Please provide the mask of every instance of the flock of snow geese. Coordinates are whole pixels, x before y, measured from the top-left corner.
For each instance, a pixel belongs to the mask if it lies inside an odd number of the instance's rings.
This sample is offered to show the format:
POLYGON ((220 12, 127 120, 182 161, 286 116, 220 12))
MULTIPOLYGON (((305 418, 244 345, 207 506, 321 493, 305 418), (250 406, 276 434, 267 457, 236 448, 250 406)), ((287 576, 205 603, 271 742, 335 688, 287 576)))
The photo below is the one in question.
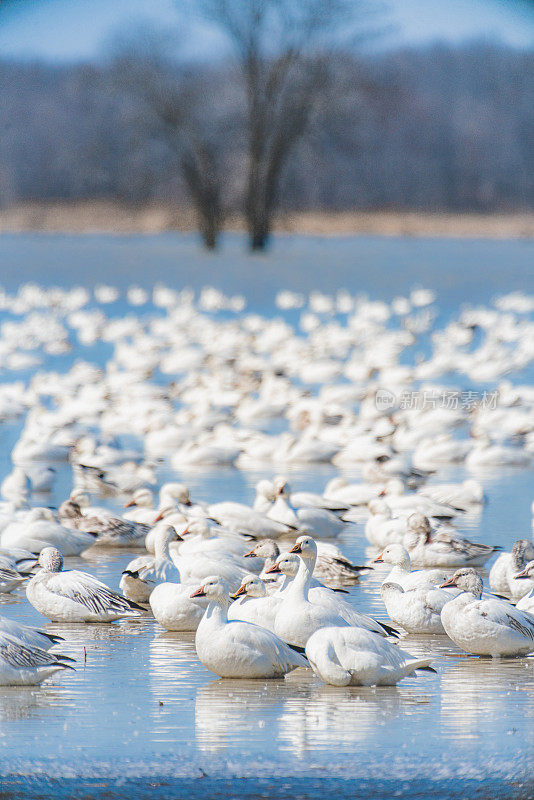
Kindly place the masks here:
MULTIPOLYGON (((1 291, 0 363, 6 374, 25 369, 30 377, 0 384, 0 425, 20 424, 20 434, 11 454, 12 469, 0 486, 0 591, 28 601, 47 621, 86 624, 150 618, 169 631, 196 631, 197 658, 218 677, 276 679, 297 668, 312 669, 319 678, 332 685, 391 685, 418 670, 434 671, 430 657, 416 657, 398 646, 402 632, 441 635, 469 654, 498 657, 524 655, 534 651, 534 543, 530 537, 517 539, 509 553, 461 536, 462 517, 479 512, 486 499, 478 470, 529 467, 534 456, 534 388, 510 380, 534 361, 534 299, 518 292, 497 299, 491 308, 466 308, 438 329, 433 294, 420 288, 387 304, 341 292, 336 295, 279 293, 277 307, 294 315, 295 323, 247 312, 242 298, 228 298, 215 289, 204 289, 197 302, 191 292, 156 287, 151 296, 140 287, 130 287, 127 314, 106 314, 119 297, 115 287, 97 286, 92 297, 83 289, 44 289, 28 284, 14 296, 1 291), (254 503, 196 501, 184 483, 158 481, 162 465, 177 472, 228 469, 284 473, 332 463, 339 471, 319 493, 294 491, 283 473, 257 481, 254 503), (64 561, 91 548, 112 554, 120 547, 137 550, 112 589, 85 571, 64 568, 64 561), (358 584, 381 562, 390 568, 379 589, 391 625, 358 611, 358 584), (369 564, 353 565, 338 545, 349 526, 376 551, 369 564), (55 510, 51 500, 59 470, 69 469, 71 494, 55 510), (67 356, 97 346, 106 351, 103 366, 67 356), (458 483, 441 482, 439 473, 452 467, 466 469, 472 476, 458 483), (63 358, 64 371, 42 367, 45 358, 63 358), (485 589, 480 572, 496 554, 485 589)), ((0 684, 33 685, 74 666, 72 659, 60 654, 61 638, 0 616, 0 684)))

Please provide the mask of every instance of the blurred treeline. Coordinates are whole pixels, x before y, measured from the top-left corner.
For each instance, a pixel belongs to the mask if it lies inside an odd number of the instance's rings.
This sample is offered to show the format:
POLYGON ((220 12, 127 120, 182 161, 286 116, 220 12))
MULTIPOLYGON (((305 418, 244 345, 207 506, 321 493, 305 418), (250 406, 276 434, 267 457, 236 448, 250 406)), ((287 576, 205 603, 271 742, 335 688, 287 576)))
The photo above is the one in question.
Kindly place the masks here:
MULTIPOLYGON (((422 49, 405 49, 364 58, 339 54, 305 119, 306 135, 299 129, 273 188, 279 209, 408 209, 489 212, 534 209, 534 53, 474 43, 459 47, 438 45, 422 49)), ((215 215, 215 230, 227 214, 241 211, 247 181, 249 134, 240 74, 231 63, 179 65, 154 52, 140 56, 123 49, 104 64, 63 66, 0 62, 0 203, 4 205, 38 199, 116 198, 133 204, 155 198, 195 204, 202 216, 202 203, 213 204, 205 213, 215 215)), ((301 125, 302 105, 292 124, 301 125)))

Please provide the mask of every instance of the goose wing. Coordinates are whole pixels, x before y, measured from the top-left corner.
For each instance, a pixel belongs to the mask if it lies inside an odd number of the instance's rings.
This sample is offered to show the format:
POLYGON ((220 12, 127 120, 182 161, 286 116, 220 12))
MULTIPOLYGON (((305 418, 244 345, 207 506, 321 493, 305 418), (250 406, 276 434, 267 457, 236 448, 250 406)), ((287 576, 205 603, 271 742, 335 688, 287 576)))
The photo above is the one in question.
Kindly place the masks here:
POLYGON ((31 669, 39 667, 52 666, 62 666, 67 667, 67 665, 62 663, 62 657, 39 648, 26 645, 19 640, 3 632, 0 632, 0 658, 10 666, 16 669, 31 669))
POLYGON ((140 609, 138 605, 117 594, 104 584, 86 573, 74 570, 52 575, 47 582, 47 589, 60 596, 67 598, 84 606, 91 612, 96 614, 110 612, 123 613, 127 614, 134 609, 140 609))
POLYGON ((79 524, 80 529, 95 534, 101 539, 127 541, 133 541, 138 539, 147 535, 152 526, 142 523, 138 523, 117 517, 104 516, 98 516, 84 517, 79 524))
POLYGON ((480 600, 473 605, 480 614, 495 623, 515 630, 526 638, 532 640, 534 651, 534 615, 516 608, 507 602, 496 599, 480 600))

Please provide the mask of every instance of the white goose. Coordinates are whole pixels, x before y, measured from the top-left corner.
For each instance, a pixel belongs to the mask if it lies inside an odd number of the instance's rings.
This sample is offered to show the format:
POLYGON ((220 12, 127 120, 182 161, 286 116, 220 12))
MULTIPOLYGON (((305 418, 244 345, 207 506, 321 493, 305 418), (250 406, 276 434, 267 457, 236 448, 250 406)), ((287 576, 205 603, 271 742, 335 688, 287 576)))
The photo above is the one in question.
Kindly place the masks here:
POLYGON ((147 603, 152 592, 157 584, 167 582, 179 582, 180 576, 177 568, 169 554, 169 544, 174 541, 181 541, 173 526, 160 526, 154 540, 155 555, 140 556, 130 561, 123 572, 119 586, 125 597, 137 603, 147 603))
POLYGON ((148 525, 131 521, 105 513, 91 516, 83 514, 79 505, 70 500, 61 503, 58 513, 60 521, 66 526, 75 530, 93 535, 97 537, 93 543, 110 547, 135 547, 143 544, 144 540, 150 529, 148 525))
POLYGON ((109 622, 126 617, 139 617, 141 608, 134 603, 124 598, 89 574, 75 570, 63 572, 63 557, 56 548, 48 547, 42 550, 39 557, 40 570, 29 582, 26 588, 27 597, 32 606, 41 614, 54 622, 109 622))
POLYGON ((434 567, 453 568, 466 565, 471 566, 483 566, 495 552, 501 548, 473 542, 465 538, 451 534, 446 529, 442 528, 432 532, 428 518, 418 512, 408 517, 407 526, 407 531, 403 539, 403 544, 409 553, 412 564, 421 567, 434 567))
POLYGON ((276 499, 267 512, 267 516, 271 519, 299 530, 305 530, 315 537, 326 538, 332 538, 339 535, 347 525, 333 513, 325 509, 312 507, 295 509, 290 505, 290 489, 288 484, 283 478, 277 477, 274 481, 276 499))
POLYGON ((246 621, 260 626, 274 632, 274 626, 276 614, 282 598, 276 595, 268 596, 265 583, 256 575, 249 575, 244 578, 239 589, 231 596, 234 601, 230 606, 228 612, 228 619, 246 621))
POLYGON ((23 548, 36 553, 49 546, 58 548, 65 556, 78 555, 93 545, 97 538, 95 534, 78 530, 74 530, 57 523, 51 511, 45 508, 34 508, 21 521, 13 522, 5 528, 0 537, 1 548, 23 548))
POLYGON ((38 685, 60 670, 74 669, 68 662, 72 659, 37 647, 24 642, 7 632, 0 630, 0 686, 29 686, 38 685))
POLYGON ((171 631, 196 631, 207 605, 207 601, 198 597, 192 598, 191 594, 197 587, 198 583, 182 583, 178 580, 172 583, 168 582, 160 583, 152 592, 149 599, 150 606, 155 619, 165 629, 171 631))
POLYGON ((446 633, 460 648, 469 653, 494 657, 526 655, 534 650, 534 617, 527 612, 519 610, 507 602, 499 599, 482 599, 483 586, 482 579, 473 568, 467 567, 458 570, 442 587, 454 586, 463 590, 460 595, 446 603, 441 614, 442 622, 446 633))
POLYGON ((219 576, 211 576, 197 589, 192 593, 191 597, 207 597, 208 606, 196 632, 195 643, 198 656, 202 664, 208 669, 221 677, 230 678, 276 678, 281 677, 299 667, 307 667, 308 663, 306 659, 272 632, 257 625, 238 620, 229 621, 227 614, 230 601, 227 584, 219 576))
MULTIPOLYGON (((320 627, 356 625, 386 636, 393 632, 391 628, 356 610, 347 603, 339 599, 333 591, 327 602, 311 601, 309 597, 310 584, 317 552, 314 540, 308 536, 300 536, 290 553, 302 554, 297 574, 281 595, 283 600, 277 613, 275 621, 275 631, 283 639, 293 645, 303 647, 311 634, 320 627)), ((277 569, 277 564, 270 571, 277 569)), ((283 553, 277 562, 283 557, 283 553)))
POLYGON ((401 541, 406 532, 406 520, 403 518, 392 518, 391 511, 389 507, 383 498, 376 498, 369 503, 370 516, 366 522, 364 532, 366 537, 370 544, 381 549, 390 543, 401 541))
MULTIPOLYGON (((500 553, 494 564, 492 566, 489 575, 489 583, 492 591, 499 594, 512 595, 511 585, 514 581, 514 576, 523 569, 530 560, 534 559, 534 543, 526 539, 521 539, 514 542, 511 552, 500 553)), ((530 590, 526 585, 523 587, 524 580, 517 585, 518 599, 530 590)))
POLYGON ((337 686, 358 685, 362 686, 385 685, 394 685, 406 676, 414 674, 416 670, 436 671, 430 666, 431 658, 417 658, 374 633, 357 627, 326 627, 318 630, 310 636, 306 645, 306 655, 315 674, 328 684, 337 686))
POLYGON ((438 588, 431 585, 417 587, 406 590, 397 583, 386 581, 381 585, 381 596, 390 619, 409 633, 420 634, 440 634, 445 633, 440 615, 444 605, 453 598, 445 589, 438 588))
POLYGON ((407 591, 411 589, 433 585, 438 585, 448 578, 445 570, 441 569, 430 569, 411 571, 411 563, 409 554, 402 544, 398 543, 394 543, 387 546, 380 555, 373 559, 373 563, 387 563, 393 565, 393 569, 389 573, 382 583, 392 583, 397 584, 407 591))

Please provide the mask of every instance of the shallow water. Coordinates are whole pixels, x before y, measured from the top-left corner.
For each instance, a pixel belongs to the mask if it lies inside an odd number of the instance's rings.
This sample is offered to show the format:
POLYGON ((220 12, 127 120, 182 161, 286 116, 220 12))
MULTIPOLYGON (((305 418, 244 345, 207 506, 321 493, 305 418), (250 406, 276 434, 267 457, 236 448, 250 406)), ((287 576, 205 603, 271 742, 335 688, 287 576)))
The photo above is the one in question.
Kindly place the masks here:
MULTIPOLYGON (((38 689, 0 688, 0 774, 26 776, 5 782, 6 791, 38 794, 36 779, 48 775, 61 781, 49 789, 55 796, 73 796, 80 788, 99 795, 123 780, 134 781, 121 791, 131 796, 141 792, 141 778, 158 776, 163 782, 151 797, 165 796, 166 787, 182 778, 190 797, 245 794, 257 779, 257 796, 297 796, 303 786, 312 794, 362 796, 388 797, 395 792, 424 796, 470 796, 477 788, 486 787, 491 796, 520 794, 534 763, 534 658, 487 660, 462 655, 446 637, 405 637, 404 644, 412 653, 432 653, 439 674, 405 679, 397 688, 329 688, 304 669, 278 681, 233 681, 217 679, 196 660, 193 634, 166 633, 150 619, 102 625, 45 625, 66 638, 61 651, 77 659, 77 671, 65 673, 38 689), (305 783, 279 783, 286 775, 305 783), (107 778, 108 783, 95 783, 94 776, 107 778), (71 781, 79 775, 89 783, 71 781)), ((92 285, 105 281, 123 288, 132 283, 148 286, 159 280, 175 288, 212 284, 247 296, 251 308, 273 315, 273 296, 279 288, 366 291, 373 297, 388 299, 418 283, 439 290, 438 307, 445 318, 465 303, 488 303, 497 292, 534 288, 534 242, 443 241, 425 240, 279 238, 272 254, 258 259, 243 255, 238 237, 228 237, 222 255, 204 256, 192 237, 167 234, 156 237, 3 236, 0 240, 1 283, 9 290, 30 279, 44 285, 92 285)), ((534 486, 533 470, 510 469, 480 475, 490 501, 479 515, 465 515, 461 524, 468 537, 508 548, 516 538, 532 536, 530 507, 534 486)), ((228 469, 180 473, 195 499, 252 501, 255 482, 273 471, 248 473, 228 469)), ((68 569, 81 566, 115 587, 133 551, 111 552, 93 548, 81 558, 66 559, 68 569)), ((386 619, 378 591, 383 571, 379 568, 350 591, 350 599, 358 608, 386 619)), ((35 625, 44 623, 20 591, 0 601, 0 613, 35 625)), ((357 564, 370 557, 361 522, 349 526, 341 538, 342 550, 357 564)), ((320 491, 336 471, 333 466, 289 473, 293 488, 320 491)), ((1 426, 0 481, 6 472, 19 424, 1 426)), ((61 370, 78 354, 98 362, 110 352, 104 345, 49 359, 46 364, 61 370)), ((54 503, 61 501, 71 488, 67 469, 59 477, 54 503)), ((462 469, 439 474, 439 481, 462 479, 462 469)), ((105 311, 118 316, 126 309, 123 299, 105 311)), ((164 482, 172 473, 162 465, 157 477, 164 482)))

